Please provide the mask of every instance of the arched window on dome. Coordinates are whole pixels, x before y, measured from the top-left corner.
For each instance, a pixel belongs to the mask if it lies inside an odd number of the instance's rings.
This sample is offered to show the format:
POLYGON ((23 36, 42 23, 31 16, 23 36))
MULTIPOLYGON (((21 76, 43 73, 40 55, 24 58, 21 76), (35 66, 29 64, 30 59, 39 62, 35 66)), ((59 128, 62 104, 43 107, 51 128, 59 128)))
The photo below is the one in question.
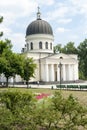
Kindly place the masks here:
POLYGON ((45 48, 48 49, 48 42, 45 43, 45 48))
POLYGON ((42 42, 40 40, 39 45, 39 49, 42 49, 42 42))
POLYGON ((26 47, 27 45, 27 51, 29 51, 29 44, 27 42, 26 47))
POLYGON ((50 48, 52 51, 52 43, 50 43, 50 48))
POLYGON ((31 41, 30 46, 31 50, 33 50, 33 43, 31 41))

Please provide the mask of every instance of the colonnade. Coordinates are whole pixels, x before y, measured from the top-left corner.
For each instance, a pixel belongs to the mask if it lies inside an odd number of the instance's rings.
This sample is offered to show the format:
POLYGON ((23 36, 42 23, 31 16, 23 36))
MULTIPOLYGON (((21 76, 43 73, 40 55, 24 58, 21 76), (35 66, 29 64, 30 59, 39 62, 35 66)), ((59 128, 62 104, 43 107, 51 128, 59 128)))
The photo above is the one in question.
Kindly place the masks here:
POLYGON ((41 65, 41 69, 42 71, 41 71, 42 73, 41 73, 41 79, 42 79, 42 81, 50 82, 50 81, 60 81, 60 78, 61 78, 62 81, 73 81, 73 80, 78 80, 78 64, 75 63, 75 64, 63 64, 61 65, 61 68, 60 68, 59 64, 43 64, 41 65), (60 73, 61 73, 61 77, 60 77, 60 73), (61 72, 60 72, 60 69, 61 69, 61 72))

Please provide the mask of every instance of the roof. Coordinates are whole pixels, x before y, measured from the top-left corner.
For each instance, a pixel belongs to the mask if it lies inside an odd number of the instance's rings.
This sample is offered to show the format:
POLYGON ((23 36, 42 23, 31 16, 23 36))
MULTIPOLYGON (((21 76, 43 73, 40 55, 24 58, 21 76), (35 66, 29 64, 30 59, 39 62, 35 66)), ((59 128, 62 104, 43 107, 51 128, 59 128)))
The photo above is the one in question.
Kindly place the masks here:
POLYGON ((48 34, 53 35, 53 32, 51 27, 49 23, 41 19, 38 19, 29 24, 26 30, 26 36, 36 34, 48 34))

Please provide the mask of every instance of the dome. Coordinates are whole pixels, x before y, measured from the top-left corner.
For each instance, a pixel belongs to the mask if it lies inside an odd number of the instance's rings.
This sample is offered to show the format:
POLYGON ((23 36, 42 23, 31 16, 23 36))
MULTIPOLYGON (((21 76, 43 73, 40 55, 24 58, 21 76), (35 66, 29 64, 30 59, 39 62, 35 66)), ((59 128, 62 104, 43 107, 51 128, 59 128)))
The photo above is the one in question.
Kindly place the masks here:
POLYGON ((49 23, 41 19, 38 19, 34 21, 30 24, 29 25, 27 28, 26 32, 26 36, 34 34, 48 34, 53 35, 53 32, 51 27, 49 23))

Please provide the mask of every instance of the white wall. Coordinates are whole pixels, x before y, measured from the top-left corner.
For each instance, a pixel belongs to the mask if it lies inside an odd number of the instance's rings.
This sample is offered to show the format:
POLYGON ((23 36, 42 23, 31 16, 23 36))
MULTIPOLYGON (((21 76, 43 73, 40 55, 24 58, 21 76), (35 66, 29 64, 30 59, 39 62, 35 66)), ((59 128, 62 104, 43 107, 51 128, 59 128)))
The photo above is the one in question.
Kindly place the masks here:
MULTIPOLYGON (((28 52, 42 52, 53 53, 53 47, 54 37, 52 35, 42 34, 33 34, 35 35, 30 35, 26 37, 26 43, 28 44, 28 48, 29 48, 28 52), (39 49, 39 44, 40 40, 42 43, 42 49, 39 49), (33 44, 33 50, 30 49, 30 45, 31 41, 33 44), (45 43, 48 42, 48 49, 45 48, 45 43), (52 49, 50 49, 50 43, 52 43, 52 49)), ((26 48, 25 52, 27 50, 26 48)))

